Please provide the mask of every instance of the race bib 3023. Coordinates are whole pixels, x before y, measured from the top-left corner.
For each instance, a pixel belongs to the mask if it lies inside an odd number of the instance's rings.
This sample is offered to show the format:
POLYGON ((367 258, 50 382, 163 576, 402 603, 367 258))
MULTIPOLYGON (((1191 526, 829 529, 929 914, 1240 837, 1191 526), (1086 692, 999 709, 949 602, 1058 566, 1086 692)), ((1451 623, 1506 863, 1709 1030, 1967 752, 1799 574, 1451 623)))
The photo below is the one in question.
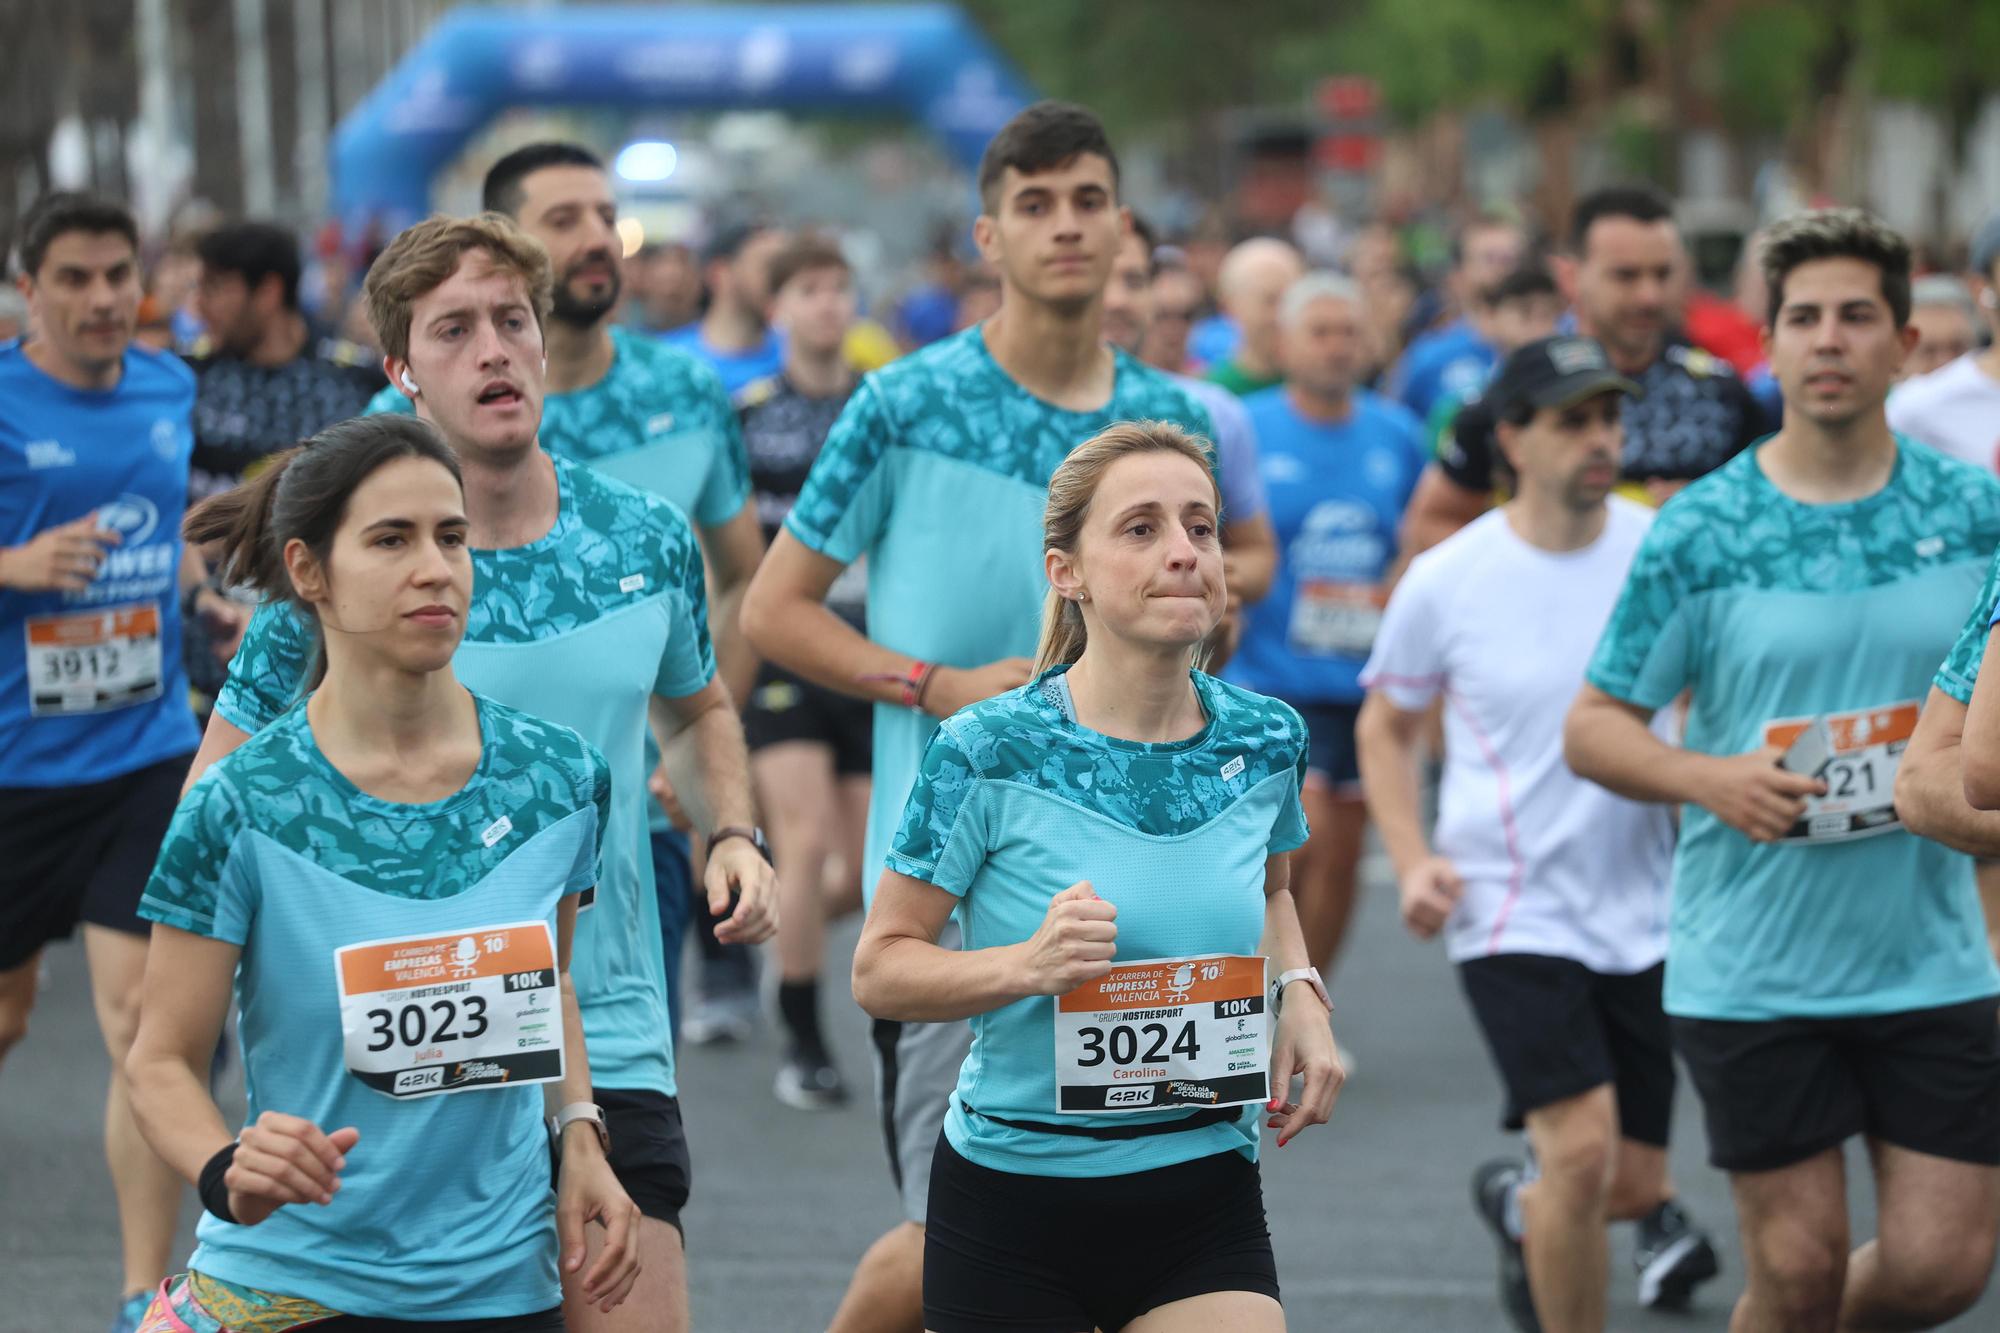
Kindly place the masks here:
POLYGON ((349 1071, 372 1089, 398 1099, 558 1080, 564 1070, 564 1036, 554 938, 546 922, 525 922, 451 933, 359 943, 336 951, 344 1057, 349 1071))

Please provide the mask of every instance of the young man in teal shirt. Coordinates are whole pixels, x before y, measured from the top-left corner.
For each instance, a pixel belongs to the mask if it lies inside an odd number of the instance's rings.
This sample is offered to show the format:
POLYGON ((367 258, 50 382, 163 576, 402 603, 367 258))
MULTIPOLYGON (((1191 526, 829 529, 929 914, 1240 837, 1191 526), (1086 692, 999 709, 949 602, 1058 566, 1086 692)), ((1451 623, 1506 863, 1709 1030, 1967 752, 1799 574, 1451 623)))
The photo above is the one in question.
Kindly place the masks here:
MULTIPOLYGON (((996 316, 866 376, 836 423, 745 601, 745 632, 770 660, 817 683, 875 701, 873 784, 863 884, 871 893, 930 737, 943 716, 1027 682, 1045 592, 1040 525, 1050 475, 1075 446, 1119 420, 1166 419, 1207 438, 1209 417, 1182 389, 1101 339, 1102 297, 1127 224, 1114 151, 1096 117, 1083 107, 1045 101, 1020 112, 989 144, 979 174, 983 210, 974 231, 983 256, 1002 276, 1003 300, 996 316), (865 555, 869 566, 866 636, 824 606, 824 596, 842 570, 865 555)), ((970 1035, 965 1023, 877 1025, 891 1160, 907 1219, 866 1255, 832 1327, 836 1330, 920 1329, 923 1222, 932 1155, 970 1035)))
POLYGON ((1733 1326, 1748 1329, 1918 1328, 1946 1323, 1978 1300, 1993 1263, 2000 1212, 2000 976, 1986 947, 1970 858, 1904 828, 1892 791, 1938 659, 1949 646, 2000 533, 2000 489, 1987 474, 1894 436, 1883 413, 1887 391, 1911 346, 1908 244, 1865 213, 1846 210, 1802 214, 1772 228, 1763 256, 1772 314, 1765 340, 1786 400, 1785 428, 1690 487, 1662 511, 1643 545, 1566 727, 1567 757, 1576 772, 1630 798, 1682 804, 1664 1001, 1705 1110, 1713 1163, 1732 1174, 1749 1280, 1733 1326), (1878 1198, 1879 1236, 1850 1254, 1842 1143, 1867 1136, 1878 1198), (1674 749, 1646 730, 1649 718, 1687 692, 1685 748, 1674 749))
MULTIPOLYGON (((581 464, 675 503, 696 529, 707 568, 717 671, 738 704, 747 698, 756 673, 755 659, 738 630, 738 606, 765 548, 750 493, 748 460, 737 417, 723 384, 703 358, 615 322, 623 276, 616 196, 602 161, 587 149, 568 142, 538 142, 516 149, 490 167, 481 190, 485 209, 508 215, 549 252, 555 280, 546 336, 548 390, 539 439, 551 455, 581 464)), ((651 808, 650 829, 670 1011, 680 1018, 679 963, 693 895, 688 840, 658 808, 651 808)), ((374 398, 370 411, 414 411, 410 394, 393 384, 374 398)))

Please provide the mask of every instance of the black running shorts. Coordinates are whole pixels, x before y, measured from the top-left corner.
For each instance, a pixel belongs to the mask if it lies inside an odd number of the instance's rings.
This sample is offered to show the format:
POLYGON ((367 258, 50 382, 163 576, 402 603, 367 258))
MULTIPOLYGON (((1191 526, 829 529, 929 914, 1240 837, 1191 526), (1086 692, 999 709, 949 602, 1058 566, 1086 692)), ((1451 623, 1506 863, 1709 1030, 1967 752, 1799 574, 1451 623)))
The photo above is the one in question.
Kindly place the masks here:
POLYGON ((678 1100, 653 1090, 594 1089, 593 1095, 605 1112, 611 1141, 610 1162, 616 1177, 644 1215, 664 1222, 685 1234, 681 1216, 691 1191, 691 1162, 678 1100))
POLYGON ((867 776, 872 770, 873 705, 870 701, 837 693, 766 662, 745 706, 743 720, 747 747, 752 753, 781 743, 800 742, 823 745, 832 751, 836 776, 867 776))
POLYGON ((966 1160, 940 1135, 931 1171, 923 1281, 924 1324, 929 1333, 1074 1333, 1093 1328, 1112 1333, 1153 1308, 1215 1291, 1247 1291, 1280 1296, 1257 1165, 1233 1150, 1145 1172, 1087 1178, 1042 1177, 992 1170, 966 1160))
POLYGON ((1675 1085, 1670 1028, 1662 1007, 1663 964, 1632 975, 1601 974, 1571 959, 1532 954, 1499 954, 1460 963, 1459 978, 1506 1090, 1503 1126, 1522 1129, 1526 1114, 1610 1083, 1615 1089, 1621 1137, 1663 1148, 1668 1142, 1675 1085))
POLYGON ((1743 1021, 1673 1018, 1672 1035, 1702 1101, 1712 1164, 1723 1171, 1751 1172, 1777 1169, 1805 1161, 1859 1133, 1911 1151, 1981 1165, 2000 1165, 2000 1001, 1992 996, 1965 1003, 1889 1014, 1838 1018, 1743 1021))
POLYGON ((178 801, 193 756, 189 753, 102 782, 57 788, 0 787, 0 973, 19 968, 48 943, 70 937, 79 921, 138 935, 150 934, 151 924, 138 916, 137 909, 178 801))

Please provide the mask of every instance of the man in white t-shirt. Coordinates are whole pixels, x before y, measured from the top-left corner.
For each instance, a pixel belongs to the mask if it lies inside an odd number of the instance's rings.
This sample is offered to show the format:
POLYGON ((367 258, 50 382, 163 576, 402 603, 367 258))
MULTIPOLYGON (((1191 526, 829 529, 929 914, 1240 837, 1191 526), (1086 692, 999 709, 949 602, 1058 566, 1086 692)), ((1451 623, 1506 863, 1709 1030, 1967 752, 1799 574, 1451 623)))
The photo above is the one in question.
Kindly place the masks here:
POLYGON ((1927 374, 1908 379, 1891 393, 1886 406, 1890 428, 1958 459, 2000 473, 2000 215, 1989 219, 1975 236, 1971 251, 1972 265, 1978 279, 1978 302, 1995 339, 1986 349, 1970 352, 1927 374))
POLYGON ((1475 1176, 1475 1202, 1501 1243, 1503 1304, 1518 1329, 1602 1333, 1608 1305, 1608 1221, 1637 1220, 1641 1304, 1678 1306, 1719 1269, 1713 1247, 1674 1199, 1665 1164, 1675 1076, 1661 993, 1674 830, 1667 808, 1629 802, 1573 775, 1563 759, 1563 722, 1652 515, 1646 508, 1608 495, 1620 476, 1622 399, 1637 387, 1616 373, 1594 339, 1558 335, 1510 354, 1487 392, 1502 452, 1518 479, 1514 498, 1415 559, 1392 596, 1361 681, 1368 691, 1357 732, 1365 797, 1398 872, 1403 920, 1423 940, 1441 933, 1506 1089, 1505 1125, 1527 1130, 1538 1173, 1510 1160, 1485 1164, 1475 1176), (1433 838, 1427 842, 1418 807, 1426 716, 1437 698, 1445 699, 1446 759, 1433 838))

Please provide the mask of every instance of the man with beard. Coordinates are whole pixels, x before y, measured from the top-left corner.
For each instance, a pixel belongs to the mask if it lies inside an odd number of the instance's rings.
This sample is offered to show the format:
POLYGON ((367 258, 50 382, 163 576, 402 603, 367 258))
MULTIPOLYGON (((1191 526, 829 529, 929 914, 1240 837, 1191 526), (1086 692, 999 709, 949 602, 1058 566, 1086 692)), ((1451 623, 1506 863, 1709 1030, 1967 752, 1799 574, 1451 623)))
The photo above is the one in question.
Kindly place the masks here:
MULTIPOLYGON (((1711 472, 1772 429, 1772 422, 1728 363, 1689 344, 1671 328, 1675 288, 1689 261, 1668 200, 1651 187, 1613 186, 1583 196, 1572 215, 1568 258, 1559 261, 1558 275, 1574 306, 1575 332, 1600 340, 1614 369, 1640 386, 1641 396, 1626 400, 1623 409, 1622 493, 1657 506, 1692 480, 1711 472)), ((1492 502, 1495 457, 1488 445, 1457 451, 1426 470, 1410 506, 1409 530, 1449 534, 1478 517, 1492 502)))
MULTIPOLYGON (((738 628, 737 607, 764 549, 750 490, 748 458, 735 412, 716 374, 696 357, 615 323, 623 279, 616 202, 602 161, 580 145, 548 141, 518 148, 490 168, 483 187, 484 207, 509 216, 548 250, 557 280, 546 333, 547 395, 539 439, 552 455, 582 464, 674 502, 695 526, 709 575, 710 615, 719 675, 736 701, 749 696, 756 663, 738 628)), ((656 809, 651 832, 670 1000, 676 1021, 682 1013, 677 985, 681 944, 692 901, 688 840, 656 809)), ((392 387, 376 397, 370 410, 413 411, 409 395, 392 387)))

